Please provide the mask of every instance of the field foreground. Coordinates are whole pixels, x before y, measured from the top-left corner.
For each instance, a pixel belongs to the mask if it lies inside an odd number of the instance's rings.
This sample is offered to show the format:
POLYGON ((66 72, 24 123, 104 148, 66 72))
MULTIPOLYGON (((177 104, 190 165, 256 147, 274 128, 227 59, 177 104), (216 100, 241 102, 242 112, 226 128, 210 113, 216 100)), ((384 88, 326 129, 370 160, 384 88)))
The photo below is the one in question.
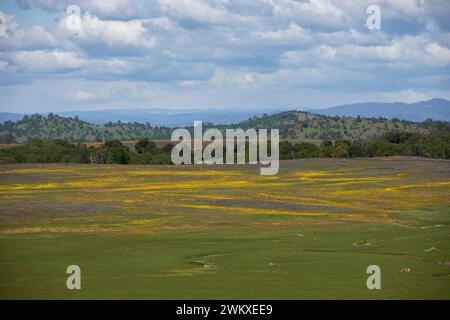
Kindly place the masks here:
POLYGON ((0 298, 59 298, 214 299, 377 299, 422 298, 450 299, 450 161, 399 158, 338 160, 317 159, 282 162, 278 176, 260 176, 258 167, 243 166, 22 165, 0 165, 0 298), (81 290, 67 290, 66 285, 66 267, 74 264, 81 267, 81 290), (381 290, 368 290, 366 286, 366 267, 377 264, 381 269, 381 290))

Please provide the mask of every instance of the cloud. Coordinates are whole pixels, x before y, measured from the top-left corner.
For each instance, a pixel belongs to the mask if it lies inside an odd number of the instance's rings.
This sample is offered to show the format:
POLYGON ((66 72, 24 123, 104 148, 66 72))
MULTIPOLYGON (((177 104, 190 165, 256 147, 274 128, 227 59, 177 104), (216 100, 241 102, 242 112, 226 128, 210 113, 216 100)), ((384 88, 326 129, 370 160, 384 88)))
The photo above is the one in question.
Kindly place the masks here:
POLYGON ((312 38, 304 29, 299 26, 294 22, 291 22, 289 26, 285 28, 274 31, 268 30, 270 31, 258 32, 255 33, 256 38, 262 41, 265 41, 277 44, 298 44, 296 45, 314 42, 312 38))
MULTIPOLYGON (((209 102, 224 105, 240 101, 253 105, 281 102, 295 104, 299 101, 333 101, 326 96, 352 97, 377 97, 376 93, 398 93, 401 99, 414 99, 412 92, 444 92, 450 88, 448 68, 450 64, 450 28, 448 17, 450 2, 443 0, 377 0, 381 10, 382 29, 370 31, 364 26, 367 18, 366 7, 374 1, 336 0, 185 0, 125 1, 75 0, 20 0, 15 11, 0 12, 0 86, 20 86, 24 94, 37 95, 37 82, 59 83, 58 87, 73 93, 58 99, 58 103, 70 105, 75 101, 94 106, 120 103, 124 106, 159 102, 175 104, 177 98, 181 106, 187 101, 192 104, 209 102), (81 8, 80 29, 67 29, 66 7, 73 4, 81 8), (26 20, 34 11, 39 14, 34 24, 26 20), (301 97, 300 92, 310 95, 301 97), (149 90, 147 94, 138 90, 149 90)), ((39 95, 39 99, 51 99, 45 95, 39 95)))
POLYGON ((431 58, 430 62, 433 64, 442 65, 449 65, 450 63, 450 50, 447 48, 443 46, 436 43, 431 43, 425 48, 426 52, 430 54, 431 58))
POLYGON ((131 0, 110 0, 106 1, 102 0, 15 0, 20 8, 27 10, 33 7, 37 7, 47 11, 53 12, 64 11, 71 5, 78 5, 83 13, 89 13, 105 19, 127 19, 139 17, 140 15, 144 13, 142 7, 137 5, 131 0))
POLYGON ((181 23, 187 26, 195 26, 194 22, 201 24, 218 24, 231 23, 234 17, 229 14, 224 6, 225 2, 217 1, 212 1, 210 2, 198 0, 158 0, 162 13, 167 16, 179 19, 181 23))
POLYGON ((117 58, 91 59, 79 56, 76 52, 52 50, 36 50, 32 51, 16 51, 3 55, 4 59, 10 62, 19 72, 31 75, 36 73, 36 76, 41 77, 41 73, 58 76, 62 73, 70 73, 72 77, 76 77, 88 79, 98 78, 104 76, 124 76, 132 74, 137 70, 142 69, 142 66, 135 62, 117 58))
POLYGON ((8 65, 9 64, 5 61, 0 60, 0 71, 5 71, 8 65))
POLYGON ((25 29, 19 29, 11 30, 8 35, 4 37, 0 37, 0 49, 6 49, 10 50, 15 49, 27 49, 31 50, 35 49, 56 48, 62 46, 62 43, 58 43, 54 36, 50 33, 46 31, 43 27, 39 26, 35 26, 25 29))
POLYGON ((72 30, 67 28, 67 16, 60 21, 57 28, 57 32, 60 38, 70 38, 74 45, 82 46, 92 46, 101 53, 110 50, 119 48, 129 50, 133 48, 138 48, 144 50, 156 46, 156 39, 143 25, 150 20, 142 20, 138 19, 126 21, 114 20, 102 20, 87 13, 80 18, 80 29, 72 30))
POLYGON ((297 23, 301 26, 306 26, 312 29, 319 30, 343 30, 347 25, 346 15, 337 5, 330 1, 326 0, 297 1, 281 0, 267 0, 267 3, 271 5, 273 15, 278 19, 295 21, 297 23))
POLYGON ((0 39, 6 39, 13 32, 17 29, 17 25, 14 21, 13 17, 4 13, 0 11, 0 39))
POLYGON ((87 91, 79 90, 78 90, 73 93, 73 97, 75 100, 82 101, 95 99, 95 95, 92 93, 87 91))
POLYGON ((400 101, 408 103, 412 103, 414 102, 421 101, 434 98, 434 96, 430 96, 426 93, 409 89, 408 90, 404 90, 397 92, 388 92, 380 93, 379 95, 379 99, 383 101, 400 101))
POLYGON ((334 62, 336 55, 336 49, 330 46, 326 45, 319 45, 319 46, 306 50, 288 51, 282 54, 280 58, 282 65, 287 66, 311 66, 320 64, 322 62, 334 62))
POLYGON ((30 9, 30 5, 28 1, 29 0, 16 0, 16 1, 20 8, 26 10, 30 9))
POLYGON ((15 51, 10 55, 10 59, 19 70, 25 72, 49 72, 68 71, 80 68, 88 62, 82 59, 81 59, 71 52, 50 51, 37 50, 33 51, 15 51))

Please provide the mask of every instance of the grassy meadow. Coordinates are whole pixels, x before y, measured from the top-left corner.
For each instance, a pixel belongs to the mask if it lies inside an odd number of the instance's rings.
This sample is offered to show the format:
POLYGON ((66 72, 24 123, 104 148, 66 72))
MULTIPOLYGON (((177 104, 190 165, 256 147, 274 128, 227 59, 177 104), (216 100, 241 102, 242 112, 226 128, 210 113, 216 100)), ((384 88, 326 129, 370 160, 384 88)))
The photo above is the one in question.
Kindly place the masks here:
POLYGON ((319 159, 283 161, 278 176, 261 176, 256 166, 145 166, 123 165, 0 165, 0 299, 41 299, 121 298, 150 299, 450 299, 450 161, 403 158, 383 158, 379 159, 319 159), (66 285, 66 267, 73 264, 81 267, 81 290, 67 290, 66 285), (366 286, 366 267, 374 264, 381 267, 381 290, 368 290, 366 286))

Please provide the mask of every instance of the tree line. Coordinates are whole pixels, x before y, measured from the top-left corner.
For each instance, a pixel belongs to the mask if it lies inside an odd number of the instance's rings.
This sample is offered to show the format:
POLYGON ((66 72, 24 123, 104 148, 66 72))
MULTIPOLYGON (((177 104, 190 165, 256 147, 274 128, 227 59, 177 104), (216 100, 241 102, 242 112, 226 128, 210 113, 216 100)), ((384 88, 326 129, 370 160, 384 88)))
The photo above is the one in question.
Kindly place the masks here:
POLYGON ((309 143, 298 143, 294 144, 286 141, 280 142, 280 159, 287 159, 312 158, 320 157, 339 158, 366 157, 403 156, 416 156, 430 158, 450 159, 450 131, 434 131, 429 134, 425 134, 399 131, 387 132, 378 137, 368 141, 358 140, 338 140, 334 142, 328 140, 322 141, 320 146, 309 143))
POLYGON ((90 146, 80 143, 71 143, 67 141, 59 139, 51 140, 46 140, 38 138, 30 138, 25 144, 4 148, 0 150, 0 164, 29 163, 79 163, 102 164, 171 164, 170 154, 171 150, 171 145, 166 145, 160 148, 154 142, 147 139, 140 140, 135 146, 135 151, 131 150, 119 140, 113 140, 107 141, 99 146, 90 146))
MULTIPOLYGON (((158 147, 155 142, 148 139, 140 139, 134 146, 134 151, 117 139, 104 142, 98 146, 90 146, 80 143, 71 143, 61 139, 47 140, 36 138, 31 138, 24 144, 0 149, 0 164, 29 163, 80 163, 103 164, 171 164, 171 156, 172 144, 168 143, 164 146, 158 147)), ((348 140, 324 141, 319 145, 308 143, 294 143, 287 141, 280 142, 280 160, 323 157, 332 158, 371 157, 392 156, 416 156, 432 158, 450 159, 450 130, 434 131, 428 134, 413 132, 395 131, 387 132, 378 137, 368 141, 358 140, 348 140)))

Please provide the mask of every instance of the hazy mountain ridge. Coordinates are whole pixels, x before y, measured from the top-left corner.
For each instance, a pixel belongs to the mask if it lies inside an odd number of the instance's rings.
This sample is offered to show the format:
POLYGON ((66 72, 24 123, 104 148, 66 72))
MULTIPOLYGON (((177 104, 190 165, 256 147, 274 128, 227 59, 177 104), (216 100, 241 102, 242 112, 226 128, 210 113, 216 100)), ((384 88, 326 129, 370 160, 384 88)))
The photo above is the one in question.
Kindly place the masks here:
POLYGON ((431 100, 417 102, 408 104, 400 102, 390 103, 371 102, 352 104, 342 105, 324 109, 306 110, 308 111, 330 116, 348 116, 357 117, 358 115, 362 117, 382 117, 390 119, 396 118, 418 122, 424 121, 429 118, 435 120, 446 121, 450 121, 450 101, 443 99, 436 98, 431 100))
MULTIPOLYGON (((181 127, 192 126, 194 121, 199 120, 217 125, 230 124, 235 124, 248 119, 254 116, 260 116, 266 113, 271 114, 281 112, 274 108, 270 109, 253 110, 242 108, 234 108, 214 110, 173 110, 161 108, 152 108, 150 109, 119 109, 84 111, 56 112, 56 114, 65 117, 77 117, 80 119, 93 124, 103 125, 109 122, 128 122, 149 123, 153 126, 181 127)), ((314 109, 306 108, 301 110, 313 113, 330 116, 373 117, 383 117, 389 119, 395 118, 419 122, 429 119, 445 121, 450 121, 450 101, 436 98, 431 100, 417 102, 408 104, 400 102, 389 103, 371 102, 341 105, 322 109, 314 109)), ((7 121, 17 121, 22 119, 25 114, 6 112, 0 112, 0 123, 7 121)), ((41 113, 46 116, 49 113, 41 113)))
POLYGON ((24 116, 26 114, 16 113, 4 112, 0 112, 0 123, 4 123, 6 121, 17 121, 21 120, 24 116))

